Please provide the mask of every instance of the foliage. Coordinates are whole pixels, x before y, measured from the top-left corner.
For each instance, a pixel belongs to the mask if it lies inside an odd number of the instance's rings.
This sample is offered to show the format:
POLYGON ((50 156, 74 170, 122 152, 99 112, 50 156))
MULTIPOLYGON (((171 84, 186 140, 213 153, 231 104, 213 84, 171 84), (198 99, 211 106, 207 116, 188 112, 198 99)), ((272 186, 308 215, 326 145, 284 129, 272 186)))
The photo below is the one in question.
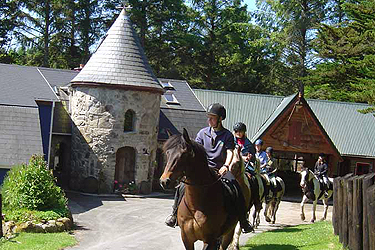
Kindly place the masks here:
POLYGON ((50 233, 46 234, 38 233, 21 233, 16 235, 16 236, 9 239, 3 238, 0 239, 0 249, 3 250, 53 250, 64 249, 70 246, 74 246, 77 242, 73 235, 72 235, 67 232, 60 233, 50 233))
POLYGON ((30 221, 34 221, 38 223, 44 220, 48 221, 49 220, 55 220, 63 217, 67 217, 69 216, 69 212, 67 208, 65 209, 56 209, 44 211, 33 210, 23 209, 16 209, 4 210, 3 213, 5 214, 4 219, 6 221, 13 221, 19 223, 30 221))
POLYGON ((28 165, 24 164, 14 167, 9 171, 8 171, 2 186, 3 204, 5 210, 16 210, 20 209, 44 211, 48 210, 61 211, 67 211, 67 200, 61 188, 55 184, 55 180, 51 172, 47 169, 47 165, 42 156, 33 155, 31 158, 28 165))
POLYGON ((331 223, 326 221, 324 222, 319 222, 312 224, 302 225, 269 231, 250 238, 246 245, 240 248, 242 250, 269 250, 273 249, 284 250, 291 249, 310 250, 331 249, 335 249, 339 250, 343 249, 338 237, 333 234, 333 229, 331 223))
POLYGON ((375 33, 374 25, 375 23, 375 2, 366 0, 355 3, 347 3, 343 5, 343 9, 348 16, 349 20, 336 25, 330 25, 324 24, 319 28, 318 35, 315 41, 316 51, 323 62, 310 72, 306 80, 308 84, 308 97, 326 99, 331 99, 343 101, 367 102, 371 104, 375 102, 375 33))

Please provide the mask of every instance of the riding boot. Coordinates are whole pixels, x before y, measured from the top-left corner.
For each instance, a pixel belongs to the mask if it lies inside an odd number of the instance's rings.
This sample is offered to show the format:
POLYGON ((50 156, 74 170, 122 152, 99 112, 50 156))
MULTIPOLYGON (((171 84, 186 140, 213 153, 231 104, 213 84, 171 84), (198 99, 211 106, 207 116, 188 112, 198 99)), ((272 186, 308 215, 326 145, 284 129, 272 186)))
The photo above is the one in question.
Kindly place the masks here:
POLYGON ((245 201, 243 196, 242 191, 239 191, 236 207, 237 213, 238 211, 240 225, 242 229, 243 233, 248 233, 254 231, 253 227, 252 226, 248 220, 248 214, 247 214, 245 201))
POLYGON ((165 219, 165 224, 170 227, 174 228, 177 224, 177 215, 178 207, 181 201, 184 194, 185 188, 185 186, 182 182, 177 188, 175 193, 174 202, 172 208, 172 214, 168 216, 166 220, 165 219))
POLYGON ((236 210, 239 217, 240 226, 241 226, 243 233, 248 233, 254 231, 253 227, 252 226, 248 220, 248 216, 246 208, 247 208, 243 194, 241 188, 237 182, 238 181, 232 181, 232 182, 236 187, 238 191, 238 195, 235 205, 236 210))

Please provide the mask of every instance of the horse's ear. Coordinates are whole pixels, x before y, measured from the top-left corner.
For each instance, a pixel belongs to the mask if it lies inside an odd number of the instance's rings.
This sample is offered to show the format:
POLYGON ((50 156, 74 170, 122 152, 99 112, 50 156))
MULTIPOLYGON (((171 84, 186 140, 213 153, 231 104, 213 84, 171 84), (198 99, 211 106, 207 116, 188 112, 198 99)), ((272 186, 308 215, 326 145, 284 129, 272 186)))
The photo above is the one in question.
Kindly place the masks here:
POLYGON ((168 137, 168 138, 172 136, 172 132, 168 129, 166 129, 166 133, 168 137))
POLYGON ((191 143, 191 141, 187 131, 184 127, 183 129, 183 137, 185 141, 189 144, 191 143))

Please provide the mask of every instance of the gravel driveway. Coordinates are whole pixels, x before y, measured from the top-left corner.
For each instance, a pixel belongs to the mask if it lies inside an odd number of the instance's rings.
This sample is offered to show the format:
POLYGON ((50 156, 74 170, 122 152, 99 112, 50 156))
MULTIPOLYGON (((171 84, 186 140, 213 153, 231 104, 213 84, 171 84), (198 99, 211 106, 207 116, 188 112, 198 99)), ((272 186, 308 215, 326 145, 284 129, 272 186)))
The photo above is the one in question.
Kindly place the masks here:
MULTIPOLYGON (((76 193, 66 192, 69 199, 69 206, 72 212, 76 228, 74 232, 79 244, 74 247, 67 249, 96 250, 112 249, 135 250, 184 250, 183 244, 180 237, 180 230, 178 227, 173 229, 165 226, 164 221, 170 212, 173 200, 171 195, 167 196, 163 194, 159 194, 155 193, 149 196, 137 197, 101 196, 93 196, 76 193)), ((275 225, 268 225, 264 220, 263 214, 261 217, 261 224, 256 233, 262 232, 266 230, 270 230, 284 226, 302 224, 300 217, 300 206, 299 202, 294 202, 282 201, 277 216, 277 220, 275 225)), ((305 208, 306 220, 310 220, 312 216, 312 204, 306 204, 305 208)), ((254 235, 254 233, 241 235, 240 243, 245 244, 248 238, 254 235)), ((317 218, 320 219, 323 213, 323 205, 317 205, 317 218)), ((332 206, 330 206, 328 213, 328 221, 332 219, 332 206)), ((196 249, 201 249, 203 245, 200 241, 195 243, 196 249)))

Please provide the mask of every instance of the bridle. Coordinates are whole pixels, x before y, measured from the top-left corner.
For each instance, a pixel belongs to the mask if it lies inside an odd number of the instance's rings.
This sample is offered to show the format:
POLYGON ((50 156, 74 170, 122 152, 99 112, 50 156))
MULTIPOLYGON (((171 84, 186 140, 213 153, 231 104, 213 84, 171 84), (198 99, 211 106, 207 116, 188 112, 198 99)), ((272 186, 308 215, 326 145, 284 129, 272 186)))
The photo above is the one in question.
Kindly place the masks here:
POLYGON ((209 187, 214 185, 218 182, 223 178, 223 175, 222 175, 212 183, 208 184, 197 184, 186 182, 187 177, 186 176, 185 174, 181 179, 180 182, 184 183, 186 185, 200 187, 209 187))

